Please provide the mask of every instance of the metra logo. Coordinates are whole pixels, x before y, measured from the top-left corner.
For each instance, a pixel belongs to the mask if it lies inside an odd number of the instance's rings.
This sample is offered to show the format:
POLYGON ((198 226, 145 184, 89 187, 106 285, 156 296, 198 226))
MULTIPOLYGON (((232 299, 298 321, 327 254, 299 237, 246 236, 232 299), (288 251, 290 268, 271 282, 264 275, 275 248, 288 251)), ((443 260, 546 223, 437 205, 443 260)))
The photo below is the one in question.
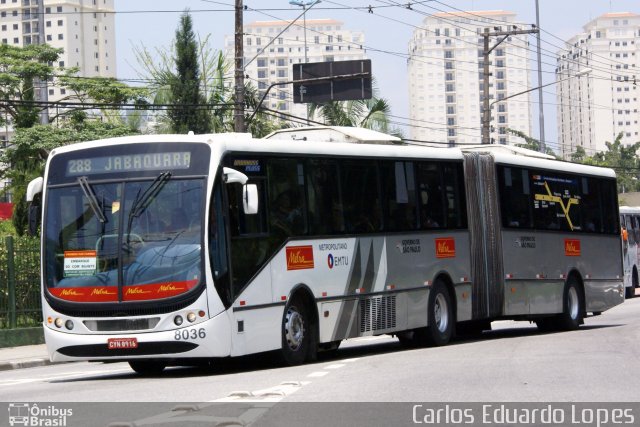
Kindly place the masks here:
POLYGON ((436 254, 436 258, 452 258, 456 256, 455 243, 454 238, 435 238, 436 254))
POLYGON ((581 244, 580 240, 574 239, 565 239, 565 255, 568 256, 580 256, 581 254, 581 244))
POLYGON ((314 269, 313 247, 310 245, 304 246, 287 247, 286 250, 287 266, 287 270, 314 269))
POLYGON ((151 292, 152 291, 145 291, 145 290, 138 287, 133 287, 135 288, 128 288, 126 291, 126 295, 132 295, 147 294, 151 292))
POLYGON ((170 292, 181 291, 185 289, 181 287, 176 287, 176 286, 172 284, 167 284, 169 285, 161 285, 158 289, 158 293, 165 292, 170 292))
POLYGON ((114 292, 110 292, 106 289, 104 288, 96 288, 92 290, 91 294, 92 296, 103 295, 116 295, 116 293, 114 292))
POLYGON ((59 295, 62 296, 84 296, 84 293, 77 292, 76 290, 70 289, 64 289, 62 290, 61 290, 59 295))

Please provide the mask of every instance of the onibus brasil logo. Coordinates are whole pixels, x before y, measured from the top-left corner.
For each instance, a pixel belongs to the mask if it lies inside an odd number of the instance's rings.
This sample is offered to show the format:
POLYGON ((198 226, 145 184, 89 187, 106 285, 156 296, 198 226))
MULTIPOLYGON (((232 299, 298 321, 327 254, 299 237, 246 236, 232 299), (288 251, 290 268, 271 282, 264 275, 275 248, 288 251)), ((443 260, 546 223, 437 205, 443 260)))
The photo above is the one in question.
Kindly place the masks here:
POLYGON ((9 426, 44 427, 63 427, 67 426, 67 421, 73 414, 73 410, 69 408, 59 408, 53 405, 48 405, 45 407, 40 407, 36 404, 22 403, 10 403, 8 407, 9 417, 9 426))

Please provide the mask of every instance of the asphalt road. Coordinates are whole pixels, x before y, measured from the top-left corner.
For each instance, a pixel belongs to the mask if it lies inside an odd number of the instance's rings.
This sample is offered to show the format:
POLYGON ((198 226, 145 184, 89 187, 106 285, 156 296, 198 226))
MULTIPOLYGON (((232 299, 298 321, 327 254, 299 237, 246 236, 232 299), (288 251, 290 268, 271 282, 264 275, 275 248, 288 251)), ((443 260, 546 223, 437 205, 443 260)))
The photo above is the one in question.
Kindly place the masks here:
POLYGON ((213 362, 212 366, 168 368, 160 377, 147 378, 136 375, 126 363, 105 364, 80 362, 0 372, 0 401, 7 402, 339 402, 467 402, 480 401, 513 402, 570 401, 625 402, 640 401, 640 298, 634 298, 598 317, 588 318, 578 331, 542 334, 528 322, 493 322, 494 329, 475 340, 458 340, 445 347, 408 350, 402 348, 396 339, 387 336, 357 339, 343 343, 336 356, 298 367, 279 367, 269 354, 213 362))

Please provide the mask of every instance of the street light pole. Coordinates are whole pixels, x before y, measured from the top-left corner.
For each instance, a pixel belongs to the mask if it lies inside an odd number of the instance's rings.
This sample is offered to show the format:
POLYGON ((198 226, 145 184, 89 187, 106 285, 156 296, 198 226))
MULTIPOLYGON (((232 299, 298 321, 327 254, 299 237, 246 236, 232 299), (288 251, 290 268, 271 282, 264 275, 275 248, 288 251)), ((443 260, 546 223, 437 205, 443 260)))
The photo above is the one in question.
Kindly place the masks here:
POLYGON ((302 7, 303 9, 303 21, 304 43, 304 53, 305 63, 309 62, 308 61, 307 48, 306 23, 306 11, 315 5, 321 2, 321 0, 304 1, 296 0, 289 0, 289 4, 302 7))

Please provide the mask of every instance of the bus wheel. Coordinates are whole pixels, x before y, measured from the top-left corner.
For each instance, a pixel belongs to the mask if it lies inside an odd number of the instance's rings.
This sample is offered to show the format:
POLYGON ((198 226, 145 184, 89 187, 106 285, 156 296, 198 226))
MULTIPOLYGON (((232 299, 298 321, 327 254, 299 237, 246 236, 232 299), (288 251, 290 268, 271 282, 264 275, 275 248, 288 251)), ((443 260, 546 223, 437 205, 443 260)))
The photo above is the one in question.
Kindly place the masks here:
POLYGON ((164 362, 155 360, 131 360, 127 363, 129 363, 130 367, 137 373, 143 376, 153 376, 160 375, 167 365, 164 362))
POLYGON ((427 343, 434 346, 439 346, 447 344, 450 340, 453 334, 454 329, 455 319, 451 297, 447 289, 443 283, 438 280, 434 284, 429 296, 428 313, 428 326, 426 330, 425 338, 427 343))
POLYGON ((282 325, 282 347, 281 351, 283 361, 290 366, 302 364, 306 359, 310 348, 311 326, 309 322, 310 317, 304 305, 300 299, 295 299, 290 301, 284 313, 282 325))
POLYGON ((584 311, 583 301, 584 301, 581 287, 575 278, 570 278, 565 286, 563 300, 563 312, 557 318, 557 322, 558 329, 565 330, 575 330, 583 323, 584 311))
POLYGON ((630 287, 626 287, 625 290, 625 299, 630 299, 634 297, 635 295, 635 289, 639 286, 638 283, 638 275, 635 269, 634 269, 632 277, 632 283, 630 287))

